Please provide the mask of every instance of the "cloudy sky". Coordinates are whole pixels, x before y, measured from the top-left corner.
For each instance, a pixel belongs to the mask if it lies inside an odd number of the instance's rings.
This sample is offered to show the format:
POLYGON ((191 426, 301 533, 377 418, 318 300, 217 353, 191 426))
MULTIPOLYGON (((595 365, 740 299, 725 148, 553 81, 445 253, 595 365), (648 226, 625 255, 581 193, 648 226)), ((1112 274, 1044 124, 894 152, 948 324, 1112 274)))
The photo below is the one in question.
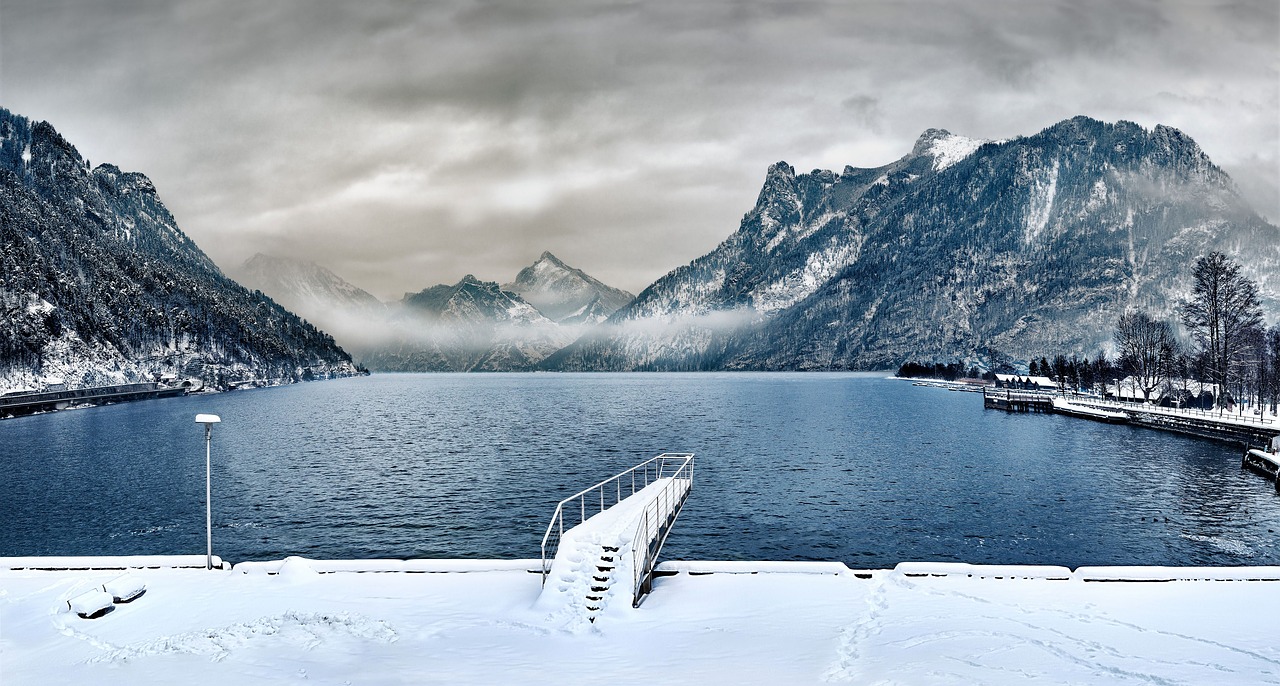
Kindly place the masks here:
POLYGON ((1195 138, 1265 216, 1280 220, 1280 5, 1273 0, 1226 2, 1017 1, 885 2, 701 2, 208 0, 0 0, 0 106, 53 124, 93 163, 110 162, 151 176, 182 228, 226 270, 257 252, 314 260, 384 299, 465 275, 506 282, 545 249, 616 286, 637 292, 667 271, 706 252, 733 231, 754 201, 768 164, 784 159, 801 170, 881 165, 908 153, 917 135, 930 126, 981 139, 1029 134, 1076 114, 1175 126, 1195 138))

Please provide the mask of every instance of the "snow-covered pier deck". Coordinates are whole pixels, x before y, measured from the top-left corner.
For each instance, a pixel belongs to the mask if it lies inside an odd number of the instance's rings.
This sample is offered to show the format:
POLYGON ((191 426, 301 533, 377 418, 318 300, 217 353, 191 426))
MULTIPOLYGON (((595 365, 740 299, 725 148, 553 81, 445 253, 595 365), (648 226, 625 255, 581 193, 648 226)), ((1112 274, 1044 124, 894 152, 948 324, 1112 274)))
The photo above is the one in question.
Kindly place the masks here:
POLYGON ((570 622, 581 618, 593 623, 608 604, 624 598, 635 608, 651 591, 654 569, 660 551, 692 489, 694 458, 693 453, 664 453, 562 500, 557 506, 543 538, 541 563, 544 591, 540 604, 547 609, 560 608, 570 622), (578 523, 566 530, 566 519, 572 520, 576 516, 578 523), (588 516, 589 508, 596 512, 588 516))
POLYGON ((1276 489, 1280 492, 1280 454, 1274 451, 1280 441, 1274 438, 1271 445, 1268 449, 1250 449, 1246 450, 1243 457, 1242 466, 1259 472, 1271 478, 1275 483, 1276 489))
POLYGON ((69 408, 78 405, 95 405, 183 395, 189 393, 189 388, 182 386, 170 386, 160 383, 149 382, 44 392, 14 393, 0 396, 0 418, 14 417, 69 408))
POLYGON ((1130 423, 1146 427, 1239 443, 1247 447, 1268 444, 1272 438, 1280 433, 1280 426, 1268 418, 1234 414, 1230 412, 1166 407, 1143 403, 1120 402, 1082 396, 1070 399, 1073 404, 1110 412, 1122 412, 1128 415, 1130 423))
POLYGON ((1045 391, 989 387, 983 389, 984 407, 994 409, 1000 409, 1013 412, 1052 412, 1055 394, 1045 391))
MULTIPOLYGON (((538 560, 318 561, 290 558, 284 561, 241 563, 228 570, 169 568, 131 570, 147 593, 97 619, 80 619, 65 602, 121 576, 121 572, 11 570, 0 558, 0 681, 6 684, 173 684, 192 680, 213 683, 432 684, 574 683, 755 684, 889 683, 910 684, 1255 684, 1280 682, 1280 645, 1273 636, 1280 605, 1280 568, 1033 567, 906 563, 889 570, 853 570, 838 562, 663 562, 651 596, 639 609, 622 602, 606 608, 606 621, 565 627, 562 616, 542 608, 538 560)), ((79 567, 118 567, 119 560, 79 561, 79 567)))
POLYGON ((1128 423, 1140 426, 1239 443, 1247 447, 1267 444, 1273 436, 1280 435, 1280 425, 1267 418, 1246 416, 1230 413, 1178 408, 1168 408, 1142 403, 1120 402, 1082 395, 1069 395, 1064 397, 1054 392, 998 388, 986 388, 984 392, 984 407, 1016 412, 1051 412, 1111 423, 1128 423))

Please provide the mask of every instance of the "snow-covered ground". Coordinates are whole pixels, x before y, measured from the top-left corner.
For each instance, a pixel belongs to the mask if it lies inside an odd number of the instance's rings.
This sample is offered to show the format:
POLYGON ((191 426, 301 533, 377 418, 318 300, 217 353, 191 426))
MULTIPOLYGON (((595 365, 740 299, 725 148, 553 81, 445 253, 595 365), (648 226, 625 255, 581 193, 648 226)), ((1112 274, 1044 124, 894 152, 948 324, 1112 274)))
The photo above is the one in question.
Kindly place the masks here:
POLYGON ((613 602, 594 624, 567 629, 537 603, 542 590, 537 561, 314 561, 293 559, 237 565, 230 570, 147 568, 126 572, 133 584, 145 584, 145 594, 99 619, 81 619, 67 609, 67 600, 126 574, 117 570, 41 571, 8 569, 15 561, 0 559, 0 682, 6 684, 172 684, 176 683, 465 684, 803 684, 828 682, 922 684, 1036 683, 1249 684, 1280 683, 1280 642, 1275 641, 1280 604, 1280 568, 1203 569, 1139 568, 1081 569, 904 564, 893 570, 861 572, 836 563, 673 563, 640 609, 613 602), (1146 582, 1103 581, 1118 578, 1147 578, 1146 582))

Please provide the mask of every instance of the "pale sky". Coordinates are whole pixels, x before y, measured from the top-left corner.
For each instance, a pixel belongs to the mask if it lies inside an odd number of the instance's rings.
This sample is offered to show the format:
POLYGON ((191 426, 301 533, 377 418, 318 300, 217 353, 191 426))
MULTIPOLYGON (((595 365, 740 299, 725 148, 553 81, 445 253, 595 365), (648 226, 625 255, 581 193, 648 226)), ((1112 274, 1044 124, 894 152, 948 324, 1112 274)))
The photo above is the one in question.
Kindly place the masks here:
POLYGON ((612 285, 637 293, 662 274, 707 252, 732 232, 754 202, 768 165, 783 159, 802 171, 885 164, 905 154, 926 127, 990 140, 1030 134, 1076 114, 1177 127, 1195 139, 1265 217, 1280 220, 1280 4, 1272 0, 1233 2, 1079 1, 701 2, 206 0, 0 0, 0 107, 50 122, 94 164, 107 162, 150 176, 181 227, 225 270, 260 252, 315 261, 385 300, 471 274, 505 283, 545 249, 612 285))

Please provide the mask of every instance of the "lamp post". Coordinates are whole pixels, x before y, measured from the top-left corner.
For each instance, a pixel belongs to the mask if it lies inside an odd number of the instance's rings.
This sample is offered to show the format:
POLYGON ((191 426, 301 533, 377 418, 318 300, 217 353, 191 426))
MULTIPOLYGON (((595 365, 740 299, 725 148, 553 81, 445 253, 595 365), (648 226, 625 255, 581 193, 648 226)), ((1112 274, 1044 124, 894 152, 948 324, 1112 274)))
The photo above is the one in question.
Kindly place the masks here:
POLYGON ((206 570, 212 570, 211 519, 211 468, 210 449, 212 424, 221 422, 220 416, 211 414, 197 414, 194 421, 205 426, 206 457, 206 537, 207 547, 206 570))

